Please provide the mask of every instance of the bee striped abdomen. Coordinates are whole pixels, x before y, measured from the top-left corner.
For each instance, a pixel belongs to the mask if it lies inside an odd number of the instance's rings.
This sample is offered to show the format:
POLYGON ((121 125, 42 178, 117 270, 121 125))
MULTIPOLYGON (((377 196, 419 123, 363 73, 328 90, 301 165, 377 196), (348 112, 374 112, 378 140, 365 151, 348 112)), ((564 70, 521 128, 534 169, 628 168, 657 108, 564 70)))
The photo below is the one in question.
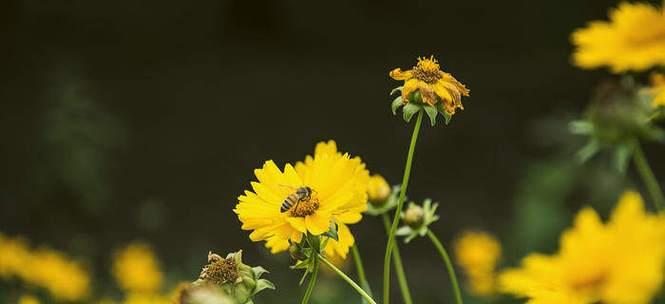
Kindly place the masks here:
POLYGON ((299 199, 296 195, 297 194, 292 194, 288 196, 287 196, 280 208, 280 211, 283 213, 287 211, 297 203, 299 199))

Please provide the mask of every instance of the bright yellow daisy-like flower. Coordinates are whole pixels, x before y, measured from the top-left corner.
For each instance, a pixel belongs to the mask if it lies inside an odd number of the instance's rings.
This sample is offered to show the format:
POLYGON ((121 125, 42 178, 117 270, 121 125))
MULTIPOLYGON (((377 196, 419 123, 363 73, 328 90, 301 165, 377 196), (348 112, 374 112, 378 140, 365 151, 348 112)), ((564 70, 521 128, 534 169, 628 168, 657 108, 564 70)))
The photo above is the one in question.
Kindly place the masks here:
POLYGON ((69 259, 62 254, 53 250, 45 249, 40 249, 32 253, 31 261, 26 266, 26 270, 23 276, 26 281, 46 289, 57 299, 67 301, 79 301, 87 297, 89 293, 90 283, 89 273, 77 262, 69 259))
POLYGON ((665 107, 665 74, 655 73, 651 75, 651 86, 649 89, 653 95, 653 99, 652 103, 653 107, 665 107))
POLYGON ((481 296, 488 296, 494 294, 496 277, 495 268, 501 256, 501 246, 495 237, 485 232, 475 231, 467 231, 460 236, 454 244, 455 255, 458 263, 462 268, 468 279, 469 288, 472 293, 481 296))
POLYGON ((577 49, 573 55, 574 62, 577 66, 588 69, 604 66, 609 66, 613 72, 619 73, 631 70, 636 71, 646 70, 654 66, 665 65, 665 11, 661 8, 655 7, 646 3, 621 3, 618 8, 610 11, 609 16, 610 21, 593 21, 585 28, 576 30, 572 35, 572 40, 577 49))
POLYGON ((418 58, 417 65, 410 70, 404 71, 398 68, 391 71, 389 74, 393 79, 406 81, 401 89, 402 101, 405 105, 411 101, 412 93, 419 92, 421 97, 422 101, 434 107, 439 102, 443 103, 444 109, 449 116, 453 116, 457 108, 464 110, 461 100, 461 96, 469 96, 469 90, 461 83, 450 74, 442 71, 436 59, 432 56, 429 58, 418 58))
POLYGON ((290 242, 296 243, 300 242, 304 234, 320 235, 330 230, 331 222, 338 225, 338 241, 330 239, 326 248, 326 254, 336 254, 345 257, 354 240, 347 224, 357 223, 366 209, 369 174, 364 164, 359 157, 351 157, 347 154, 338 153, 335 141, 330 141, 326 143, 322 142, 316 145, 314 156, 307 156, 304 162, 297 163, 295 167, 287 163, 281 171, 273 161, 266 161, 263 167, 254 171, 257 181, 251 183, 252 191, 248 190, 238 198, 238 204, 234 210, 242 223, 242 230, 253 230, 249 237, 253 241, 266 241, 266 245, 274 254, 288 249, 290 242), (303 188, 309 189, 310 195, 299 196, 300 200, 292 200, 293 204, 287 204, 288 209, 283 210, 283 204, 287 198, 292 198, 303 188))
POLYGON ((125 290, 130 292, 151 294, 157 291, 162 285, 163 277, 157 258, 149 246, 142 243, 134 243, 129 245, 125 248, 115 253, 112 268, 112 272, 119 285, 125 290))
POLYGON ((665 263, 665 216, 646 213, 641 196, 634 192, 627 192, 621 198, 608 223, 604 224, 593 209, 587 208, 578 213, 573 228, 565 232, 561 238, 559 251, 553 255, 532 254, 524 259, 520 268, 509 270, 503 273, 499 279, 502 290, 516 295, 530 298, 530 303, 604 303, 608 304, 631 303, 636 304, 649 303, 662 286, 665 263))

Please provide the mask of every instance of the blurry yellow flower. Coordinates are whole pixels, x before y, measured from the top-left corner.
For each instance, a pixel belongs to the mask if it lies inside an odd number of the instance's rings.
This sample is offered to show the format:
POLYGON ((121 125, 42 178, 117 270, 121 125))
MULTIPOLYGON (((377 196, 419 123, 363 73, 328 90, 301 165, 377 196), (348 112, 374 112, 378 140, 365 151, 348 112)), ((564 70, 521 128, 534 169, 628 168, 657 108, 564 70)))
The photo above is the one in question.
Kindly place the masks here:
POLYGON ((254 171, 258 182, 252 182, 252 191, 246 190, 244 194, 238 197, 238 203, 234 210, 243 224, 241 229, 254 231, 250 234, 251 241, 266 241, 266 245, 274 253, 289 249, 289 241, 297 243, 301 241, 303 234, 308 232, 314 235, 320 235, 328 231, 333 220, 338 226, 339 234, 339 242, 332 240, 328 244, 333 248, 330 253, 335 253, 345 257, 354 240, 346 225, 359 222, 366 208, 369 174, 359 157, 352 158, 347 154, 338 153, 335 141, 330 141, 326 143, 322 142, 316 145, 314 156, 307 156, 304 162, 297 163, 295 167, 287 163, 282 172, 273 161, 266 161, 263 167, 254 171), (290 207, 285 213, 280 211, 283 201, 301 187, 311 187, 311 196, 290 207))
POLYGON ((524 259, 520 268, 505 271, 499 278, 500 287, 503 291, 532 299, 530 303, 629 303, 634 304, 649 303, 662 286, 665 263, 665 216, 648 214, 644 209, 642 198, 636 192, 626 192, 621 198, 608 223, 604 225, 594 209, 586 208, 578 213, 573 227, 561 236, 559 252, 553 255, 532 254, 524 259))
POLYGON ((113 274, 121 287, 127 291, 142 293, 152 293, 158 290, 161 286, 163 279, 163 275, 160 269, 158 261, 152 250, 146 244, 140 243, 134 243, 129 245, 125 248, 115 253, 112 269, 113 274))
POLYGON ((20 297, 17 302, 19 304, 40 304, 40 301, 35 297, 31 295, 24 295, 20 297))
POLYGON ((665 107, 665 75, 660 73, 655 73, 651 75, 651 85, 650 90, 653 95, 653 99, 652 104, 654 107, 665 107))
POLYGON ((409 103, 412 93, 419 92, 421 98, 424 103, 434 106, 439 102, 443 102, 443 107, 446 113, 450 116, 454 115, 457 108, 462 109, 461 96, 469 96, 469 91, 463 84, 458 81, 450 74, 442 71, 436 59, 432 56, 429 58, 418 58, 417 65, 410 70, 404 71, 398 68, 392 70, 389 74, 394 80, 404 80, 405 82, 401 90, 402 102, 405 104, 409 103))
POLYGON ((17 276, 22 276, 20 275, 26 271, 25 266, 31 261, 31 252, 27 245, 21 239, 13 239, 0 234, 0 278, 7 278, 17 276))
POLYGON ((160 294, 147 293, 133 292, 128 294, 123 304, 172 304, 174 303, 172 298, 168 296, 158 295, 160 294))
POLYGON ((79 263, 70 260, 60 253, 52 250, 44 249, 39 249, 33 253, 30 263, 27 266, 28 271, 24 274, 24 280, 46 289, 57 299, 68 301, 80 301, 88 296, 90 285, 90 279, 88 273, 79 263))
POLYGON ((467 277, 471 293, 481 296, 487 296, 495 293, 495 283, 496 279, 495 268, 501 256, 501 245, 493 236, 485 232, 471 231, 467 231, 460 236, 454 243, 454 247, 457 263, 461 266, 467 277))
POLYGON ((383 204, 387 200, 390 195, 392 190, 390 186, 383 176, 375 174, 370 177, 368 185, 368 191, 367 189, 368 197, 370 203, 379 205, 383 204))
POLYGON ((588 69, 603 66, 609 66, 613 72, 618 73, 631 70, 636 71, 645 70, 658 65, 665 65, 665 14, 662 8, 658 8, 646 3, 623 3, 609 12, 609 22, 601 21, 593 21, 585 28, 576 30, 572 35, 572 40, 577 49, 573 55, 574 62, 577 66, 588 69))

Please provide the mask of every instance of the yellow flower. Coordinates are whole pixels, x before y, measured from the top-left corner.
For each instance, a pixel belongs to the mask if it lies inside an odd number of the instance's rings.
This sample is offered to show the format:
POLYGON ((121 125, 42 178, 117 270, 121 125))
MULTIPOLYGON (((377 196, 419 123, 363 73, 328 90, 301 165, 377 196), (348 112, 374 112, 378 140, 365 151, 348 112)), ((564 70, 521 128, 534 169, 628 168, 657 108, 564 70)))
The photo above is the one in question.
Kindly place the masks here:
POLYGON ((308 232, 314 235, 320 235, 328 231, 333 220, 338 226, 339 242, 330 240, 326 249, 327 253, 345 257, 354 240, 346 224, 356 223, 362 219, 362 212, 366 210, 367 195, 366 191, 369 179, 369 174, 360 158, 338 153, 335 141, 316 144, 314 156, 307 156, 304 162, 297 163, 295 167, 287 163, 282 171, 272 160, 264 162, 263 167, 254 171, 258 182, 252 182, 252 191, 246 190, 244 194, 238 197, 238 203, 234 210, 242 223, 242 230, 253 230, 249 237, 253 241, 266 241, 266 245, 274 254, 288 249, 291 242, 300 242, 304 233, 308 232), (295 194, 296 190, 302 187, 310 187, 311 194, 310 198, 305 197, 298 203, 292 205, 286 212, 281 212, 282 203, 290 196, 295 194))
POLYGON ((24 295, 20 297, 17 302, 19 304, 40 304, 40 301, 35 297, 31 295, 24 295))
POLYGON ((458 81, 450 74, 442 71, 436 59, 432 56, 429 58, 418 58, 417 65, 410 70, 402 71, 398 68, 393 70, 388 74, 395 80, 404 80, 405 82, 401 90, 402 100, 404 104, 410 103, 411 94, 417 91, 419 92, 423 102, 434 107, 439 101, 443 103, 443 108, 448 115, 452 116, 458 108, 464 110, 461 101, 461 96, 469 96, 469 91, 463 84, 458 81))
POLYGON ((90 279, 88 273, 79 263, 70 260, 60 253, 49 249, 40 249, 32 253, 31 261, 27 266, 27 270, 24 274, 24 280, 38 286, 45 288, 57 299, 68 301, 78 301, 87 297, 89 292, 90 279))
POLYGON ((665 107, 665 75, 660 73, 655 73, 651 75, 651 85, 650 90, 653 95, 653 99, 652 103, 653 107, 665 107))
POLYGON ((613 72, 618 73, 631 70, 638 71, 645 70, 655 66, 665 64, 665 14, 662 8, 658 8, 646 3, 623 3, 609 12, 609 22, 601 21, 593 21, 585 28, 576 30, 572 35, 572 40, 577 49, 573 55, 574 63, 579 67, 588 69, 603 66, 609 66, 613 72))
POLYGON ((133 292, 128 294, 123 304, 172 304, 174 303, 172 298, 168 296, 161 295, 152 293, 147 293, 133 292))
POLYGON ((25 272, 25 268, 31 259, 31 253, 29 248, 22 240, 9 238, 1 234, 0 235, 0 278, 8 278, 16 276, 21 276, 21 274, 25 272))
POLYGON ((457 263, 461 266, 467 277, 471 293, 481 296, 488 296, 495 293, 495 282, 496 276, 495 271, 496 265, 501 256, 501 244, 491 235, 485 232, 469 231, 464 233, 455 241, 454 245, 455 255, 457 259, 457 263))
POLYGON ((387 181, 384 178, 384 177, 378 174, 375 174, 370 177, 367 190, 368 196, 369 201, 373 204, 381 205, 387 200, 391 193, 391 188, 387 181))
POLYGON ((634 304, 649 303, 662 286, 665 263, 665 216, 648 214, 644 209, 642 198, 636 192, 626 192, 621 198, 608 223, 604 224, 593 209, 587 208, 578 213, 573 228, 562 234, 559 251, 553 255, 532 254, 524 259, 520 268, 505 271, 499 278, 501 289, 506 292, 533 299, 530 303, 629 303, 634 304))
POLYGON ((163 279, 163 275, 160 269, 158 260, 151 249, 146 244, 140 243, 134 243, 129 245, 125 248, 115 253, 112 269, 112 272, 120 286, 127 291, 142 293, 152 293, 158 290, 161 286, 163 279))

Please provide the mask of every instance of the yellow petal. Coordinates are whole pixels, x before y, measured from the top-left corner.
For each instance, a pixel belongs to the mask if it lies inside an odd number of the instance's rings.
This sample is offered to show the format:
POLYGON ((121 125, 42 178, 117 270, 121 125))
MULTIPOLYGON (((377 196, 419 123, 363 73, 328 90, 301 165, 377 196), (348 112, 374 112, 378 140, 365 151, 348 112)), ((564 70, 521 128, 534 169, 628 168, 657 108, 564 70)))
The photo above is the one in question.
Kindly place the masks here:
POLYGON ((400 68, 393 69, 395 70, 390 71, 389 76, 394 79, 397 80, 405 80, 413 78, 413 75, 412 70, 403 71, 402 72, 400 68))
POLYGON ((331 218, 330 214, 327 214, 323 212, 318 211, 313 214, 305 217, 305 222, 308 230, 311 234, 316 235, 320 235, 326 232, 330 229, 330 224, 331 218))

